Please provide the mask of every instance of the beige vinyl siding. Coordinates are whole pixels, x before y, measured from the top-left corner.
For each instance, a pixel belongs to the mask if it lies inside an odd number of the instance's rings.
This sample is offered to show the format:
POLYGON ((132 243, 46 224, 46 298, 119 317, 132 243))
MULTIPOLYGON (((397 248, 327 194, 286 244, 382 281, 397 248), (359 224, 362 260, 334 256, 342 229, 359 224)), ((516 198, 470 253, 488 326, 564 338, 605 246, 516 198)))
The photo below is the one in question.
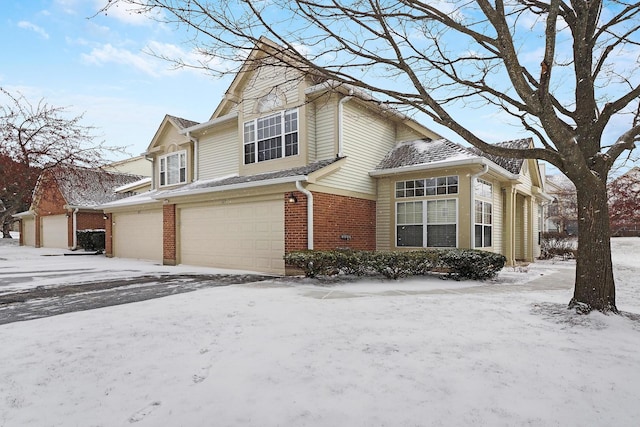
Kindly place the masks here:
POLYGON ((533 258, 537 258, 540 254, 539 237, 540 228, 539 226, 540 222, 539 217, 540 211, 540 207, 538 203, 534 201, 533 208, 532 235, 532 239, 534 239, 533 244, 533 258))
POLYGON ((310 157, 311 161, 325 160, 336 157, 336 146, 337 142, 336 129, 336 122, 337 104, 334 97, 334 102, 331 103, 321 100, 316 103, 315 108, 316 112, 315 117, 315 158, 310 157))
POLYGON ((396 141, 399 142, 411 141, 425 138, 425 136, 405 125, 398 125, 396 137, 396 141))
MULTIPOLYGON (((255 72, 246 86, 242 96, 242 107, 243 121, 266 113, 258 111, 257 104, 261 98, 268 94, 272 93, 278 95, 283 103, 283 107, 293 108, 299 103, 298 86, 301 80, 301 74, 296 70, 289 67, 265 65, 258 68, 255 72)), ((277 107, 274 111, 281 109, 277 107)))
POLYGON ((212 134, 208 134, 200 139, 198 147, 199 153, 199 180, 211 179, 229 175, 238 174, 239 170, 238 165, 238 154, 241 146, 239 140, 237 123, 233 121, 227 125, 218 129, 212 134))
POLYGON ((323 185, 340 188, 366 194, 376 194, 375 180, 368 175, 395 144, 395 127, 392 121, 379 116, 360 106, 354 100, 344 104, 343 125, 343 153, 347 158, 347 165, 334 174, 323 180, 323 185))
POLYGON ((313 162, 317 160, 316 130, 316 106, 312 103, 306 104, 306 118, 305 116, 306 124, 306 134, 307 152, 308 162, 313 162))
POLYGON ((378 196, 376 206, 376 250, 391 250, 391 236, 390 232, 392 225, 392 221, 391 217, 392 213, 391 209, 392 205, 391 198, 391 182, 389 178, 380 178, 378 181, 378 196))

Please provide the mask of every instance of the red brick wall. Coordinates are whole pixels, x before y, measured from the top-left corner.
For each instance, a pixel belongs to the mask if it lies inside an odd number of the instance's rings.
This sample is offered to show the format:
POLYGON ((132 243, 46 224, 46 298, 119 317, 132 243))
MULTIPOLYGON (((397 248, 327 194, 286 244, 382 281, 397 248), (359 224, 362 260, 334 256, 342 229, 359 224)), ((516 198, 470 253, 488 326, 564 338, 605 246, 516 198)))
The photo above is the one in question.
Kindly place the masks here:
POLYGON ((77 230, 103 229, 105 229, 105 221, 103 217, 104 214, 101 212, 77 212, 77 230))
POLYGON ((67 213, 64 208, 66 201, 59 190, 55 181, 49 178, 43 178, 39 185, 37 194, 34 197, 33 208, 39 216, 55 215, 67 213))
POLYGON ((105 253, 107 257, 113 257, 112 233, 112 213, 105 214, 109 217, 105 221, 105 253))
MULTIPOLYGON (((376 244, 375 238, 376 232, 375 210, 376 206, 375 201, 323 193, 313 193, 314 205, 314 250, 327 250, 339 248, 349 248, 363 250, 375 250, 376 244), (349 236, 349 240, 341 239, 343 235, 349 236)), ((307 214, 306 197, 301 192, 294 192, 298 203, 288 203, 289 193, 285 193, 285 252, 307 249, 307 214)))
POLYGON ((174 204, 163 205, 163 265, 175 265, 177 260, 176 259, 176 209, 174 204))

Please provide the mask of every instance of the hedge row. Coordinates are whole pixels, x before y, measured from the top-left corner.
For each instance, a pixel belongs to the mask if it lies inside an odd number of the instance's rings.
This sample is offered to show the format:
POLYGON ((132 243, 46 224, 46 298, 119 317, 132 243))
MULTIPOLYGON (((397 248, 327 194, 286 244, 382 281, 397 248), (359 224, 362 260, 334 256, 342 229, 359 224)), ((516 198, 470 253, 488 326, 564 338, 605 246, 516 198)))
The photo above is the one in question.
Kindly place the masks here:
POLYGON ((320 275, 334 275, 339 273, 359 276, 368 275, 382 275, 391 279, 433 273, 444 273, 449 277, 460 279, 482 280, 495 277, 504 266, 506 259, 503 255, 485 251, 460 249, 428 250, 393 252, 382 252, 346 250, 320 251, 302 251, 287 253, 284 258, 287 265, 301 269, 307 277, 314 277, 320 275))
POLYGON ((80 248, 91 251, 104 251, 105 247, 105 230, 99 229, 93 230, 77 230, 77 246, 80 248))

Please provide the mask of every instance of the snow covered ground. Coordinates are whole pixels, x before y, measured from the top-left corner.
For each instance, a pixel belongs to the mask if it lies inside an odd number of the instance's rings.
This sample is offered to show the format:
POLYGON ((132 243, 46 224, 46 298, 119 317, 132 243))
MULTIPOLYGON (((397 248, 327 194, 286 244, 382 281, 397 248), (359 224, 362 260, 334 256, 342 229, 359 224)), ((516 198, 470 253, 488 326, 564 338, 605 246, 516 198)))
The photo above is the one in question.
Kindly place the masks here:
MULTIPOLYGON (((310 280, 299 282, 274 281, 207 289, 176 296, 0 326, 0 426, 344 426, 637 426, 640 415, 640 324, 637 316, 572 315, 565 307, 570 298, 573 266, 570 262, 540 262, 522 270, 506 269, 494 282, 453 282, 428 277, 395 282, 374 280, 325 286, 310 280)), ((94 278, 186 271, 213 272, 209 269, 163 267, 144 262, 93 257, 40 256, 47 251, 5 245, 0 247, 0 277, 17 277, 14 290, 94 278)), ((640 238, 613 239, 619 310, 640 314, 640 238)))

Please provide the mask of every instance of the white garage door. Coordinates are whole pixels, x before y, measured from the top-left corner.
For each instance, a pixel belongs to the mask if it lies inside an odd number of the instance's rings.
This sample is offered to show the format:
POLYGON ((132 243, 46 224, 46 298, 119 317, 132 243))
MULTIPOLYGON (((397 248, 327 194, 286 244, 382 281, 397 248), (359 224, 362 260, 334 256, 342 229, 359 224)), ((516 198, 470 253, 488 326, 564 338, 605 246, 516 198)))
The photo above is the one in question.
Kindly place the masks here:
POLYGON ((162 261, 163 253, 163 219, 161 210, 150 210, 148 211, 140 211, 128 213, 114 213, 112 216, 113 222, 112 235, 113 253, 114 257, 143 259, 157 261, 162 261))
POLYGON ((27 246, 31 246, 35 247, 35 219, 31 218, 23 218, 22 221, 23 245, 27 246))
POLYGON ((282 199, 270 201, 265 201, 217 206, 185 207, 179 210, 180 225, 179 230, 179 238, 180 262, 184 264, 207 266, 284 274, 284 207, 282 199))
POLYGON ((59 248, 68 249, 68 218, 64 215, 52 215, 50 216, 42 216, 41 219, 41 246, 47 248, 59 248))

